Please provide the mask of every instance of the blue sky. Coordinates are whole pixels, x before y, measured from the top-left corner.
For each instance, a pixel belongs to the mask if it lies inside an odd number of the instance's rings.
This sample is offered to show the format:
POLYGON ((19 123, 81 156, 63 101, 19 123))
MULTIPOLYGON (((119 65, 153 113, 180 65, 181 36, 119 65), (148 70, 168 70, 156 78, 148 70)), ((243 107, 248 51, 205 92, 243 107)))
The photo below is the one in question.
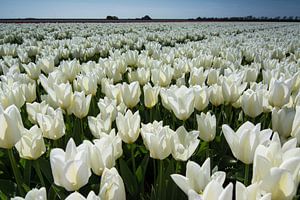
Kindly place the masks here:
POLYGON ((279 16, 300 16, 300 0, 186 0, 182 1, 176 0, 112 0, 108 1, 100 0, 0 0, 0 18, 24 18, 28 17, 43 18, 104 18, 108 15, 115 15, 121 18, 132 18, 141 17, 147 14, 154 18, 184 18, 211 17, 249 16, 247 15, 272 17, 279 16))

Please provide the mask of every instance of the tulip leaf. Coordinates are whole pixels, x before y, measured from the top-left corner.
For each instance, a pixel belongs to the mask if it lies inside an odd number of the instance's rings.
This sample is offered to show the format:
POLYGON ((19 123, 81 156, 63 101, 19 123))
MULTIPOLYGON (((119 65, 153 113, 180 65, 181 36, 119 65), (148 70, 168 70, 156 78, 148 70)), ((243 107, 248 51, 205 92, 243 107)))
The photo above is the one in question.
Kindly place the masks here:
POLYGON ((135 173, 136 177, 137 177, 138 183, 141 183, 139 184, 143 183, 145 176, 149 160, 149 154, 147 154, 144 158, 141 163, 138 167, 135 173))
POLYGON ((50 162, 43 158, 39 158, 39 160, 36 160, 39 162, 39 166, 40 166, 42 170, 41 171, 44 176, 45 176, 49 183, 53 183, 52 171, 51 170, 50 162))
POLYGON ((123 159, 119 159, 120 165, 120 174, 124 182, 126 188, 130 195, 135 196, 137 194, 138 190, 138 186, 136 178, 132 172, 129 168, 127 164, 123 159))
POLYGON ((68 196, 65 194, 65 190, 61 187, 57 186, 53 183, 50 188, 48 192, 48 199, 58 199, 55 197, 57 197, 62 200, 66 198, 68 196))
POLYGON ((16 196, 16 191, 18 190, 17 185, 16 183, 10 180, 8 180, 0 179, 0 191, 5 195, 8 197, 12 197, 16 196))

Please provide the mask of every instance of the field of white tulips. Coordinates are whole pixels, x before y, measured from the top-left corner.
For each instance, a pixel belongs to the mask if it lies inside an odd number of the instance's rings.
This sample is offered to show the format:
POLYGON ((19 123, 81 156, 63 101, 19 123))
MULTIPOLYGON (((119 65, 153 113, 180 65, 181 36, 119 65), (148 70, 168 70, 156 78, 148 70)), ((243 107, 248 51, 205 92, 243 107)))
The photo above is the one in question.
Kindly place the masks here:
POLYGON ((75 24, 0 24, 0 199, 50 200, 54 199, 83 200, 121 200, 125 199, 158 200, 170 199, 211 200, 290 200, 300 198, 300 90, 300 23, 213 23, 75 24))

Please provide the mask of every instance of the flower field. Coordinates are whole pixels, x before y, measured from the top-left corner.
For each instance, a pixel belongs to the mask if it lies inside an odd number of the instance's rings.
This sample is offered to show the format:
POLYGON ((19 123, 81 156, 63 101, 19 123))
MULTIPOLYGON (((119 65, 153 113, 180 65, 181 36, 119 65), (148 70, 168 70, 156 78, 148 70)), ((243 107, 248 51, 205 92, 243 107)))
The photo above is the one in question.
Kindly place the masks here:
POLYGON ((124 199, 161 200, 167 199, 214 200, 290 200, 300 198, 300 91, 300 23, 216 23, 137 23, 103 24, 74 23, 70 24, 1 24, 0 31, 0 199, 50 200, 54 199, 83 200, 120 200, 124 199))

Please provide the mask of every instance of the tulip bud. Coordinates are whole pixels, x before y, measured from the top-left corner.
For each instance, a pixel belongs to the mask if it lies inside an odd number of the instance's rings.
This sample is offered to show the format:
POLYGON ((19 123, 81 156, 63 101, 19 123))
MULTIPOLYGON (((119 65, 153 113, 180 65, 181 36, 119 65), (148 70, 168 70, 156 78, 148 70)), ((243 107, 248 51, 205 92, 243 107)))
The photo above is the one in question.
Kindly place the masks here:
POLYGON ((195 100, 194 102, 194 106, 196 110, 201 111, 205 109, 208 106, 209 102, 209 92, 207 86, 201 87, 197 85, 198 86, 193 86, 195 100))
POLYGON ((10 199, 13 200, 47 200, 47 196, 45 187, 43 187, 39 189, 35 188, 31 190, 26 194, 25 198, 19 197, 15 197, 10 199))
POLYGON ((281 108, 279 107, 281 107, 287 103, 289 103, 288 102, 290 98, 290 90, 288 86, 283 82, 282 82, 275 80, 271 85, 269 91, 269 104, 272 106, 281 108))

